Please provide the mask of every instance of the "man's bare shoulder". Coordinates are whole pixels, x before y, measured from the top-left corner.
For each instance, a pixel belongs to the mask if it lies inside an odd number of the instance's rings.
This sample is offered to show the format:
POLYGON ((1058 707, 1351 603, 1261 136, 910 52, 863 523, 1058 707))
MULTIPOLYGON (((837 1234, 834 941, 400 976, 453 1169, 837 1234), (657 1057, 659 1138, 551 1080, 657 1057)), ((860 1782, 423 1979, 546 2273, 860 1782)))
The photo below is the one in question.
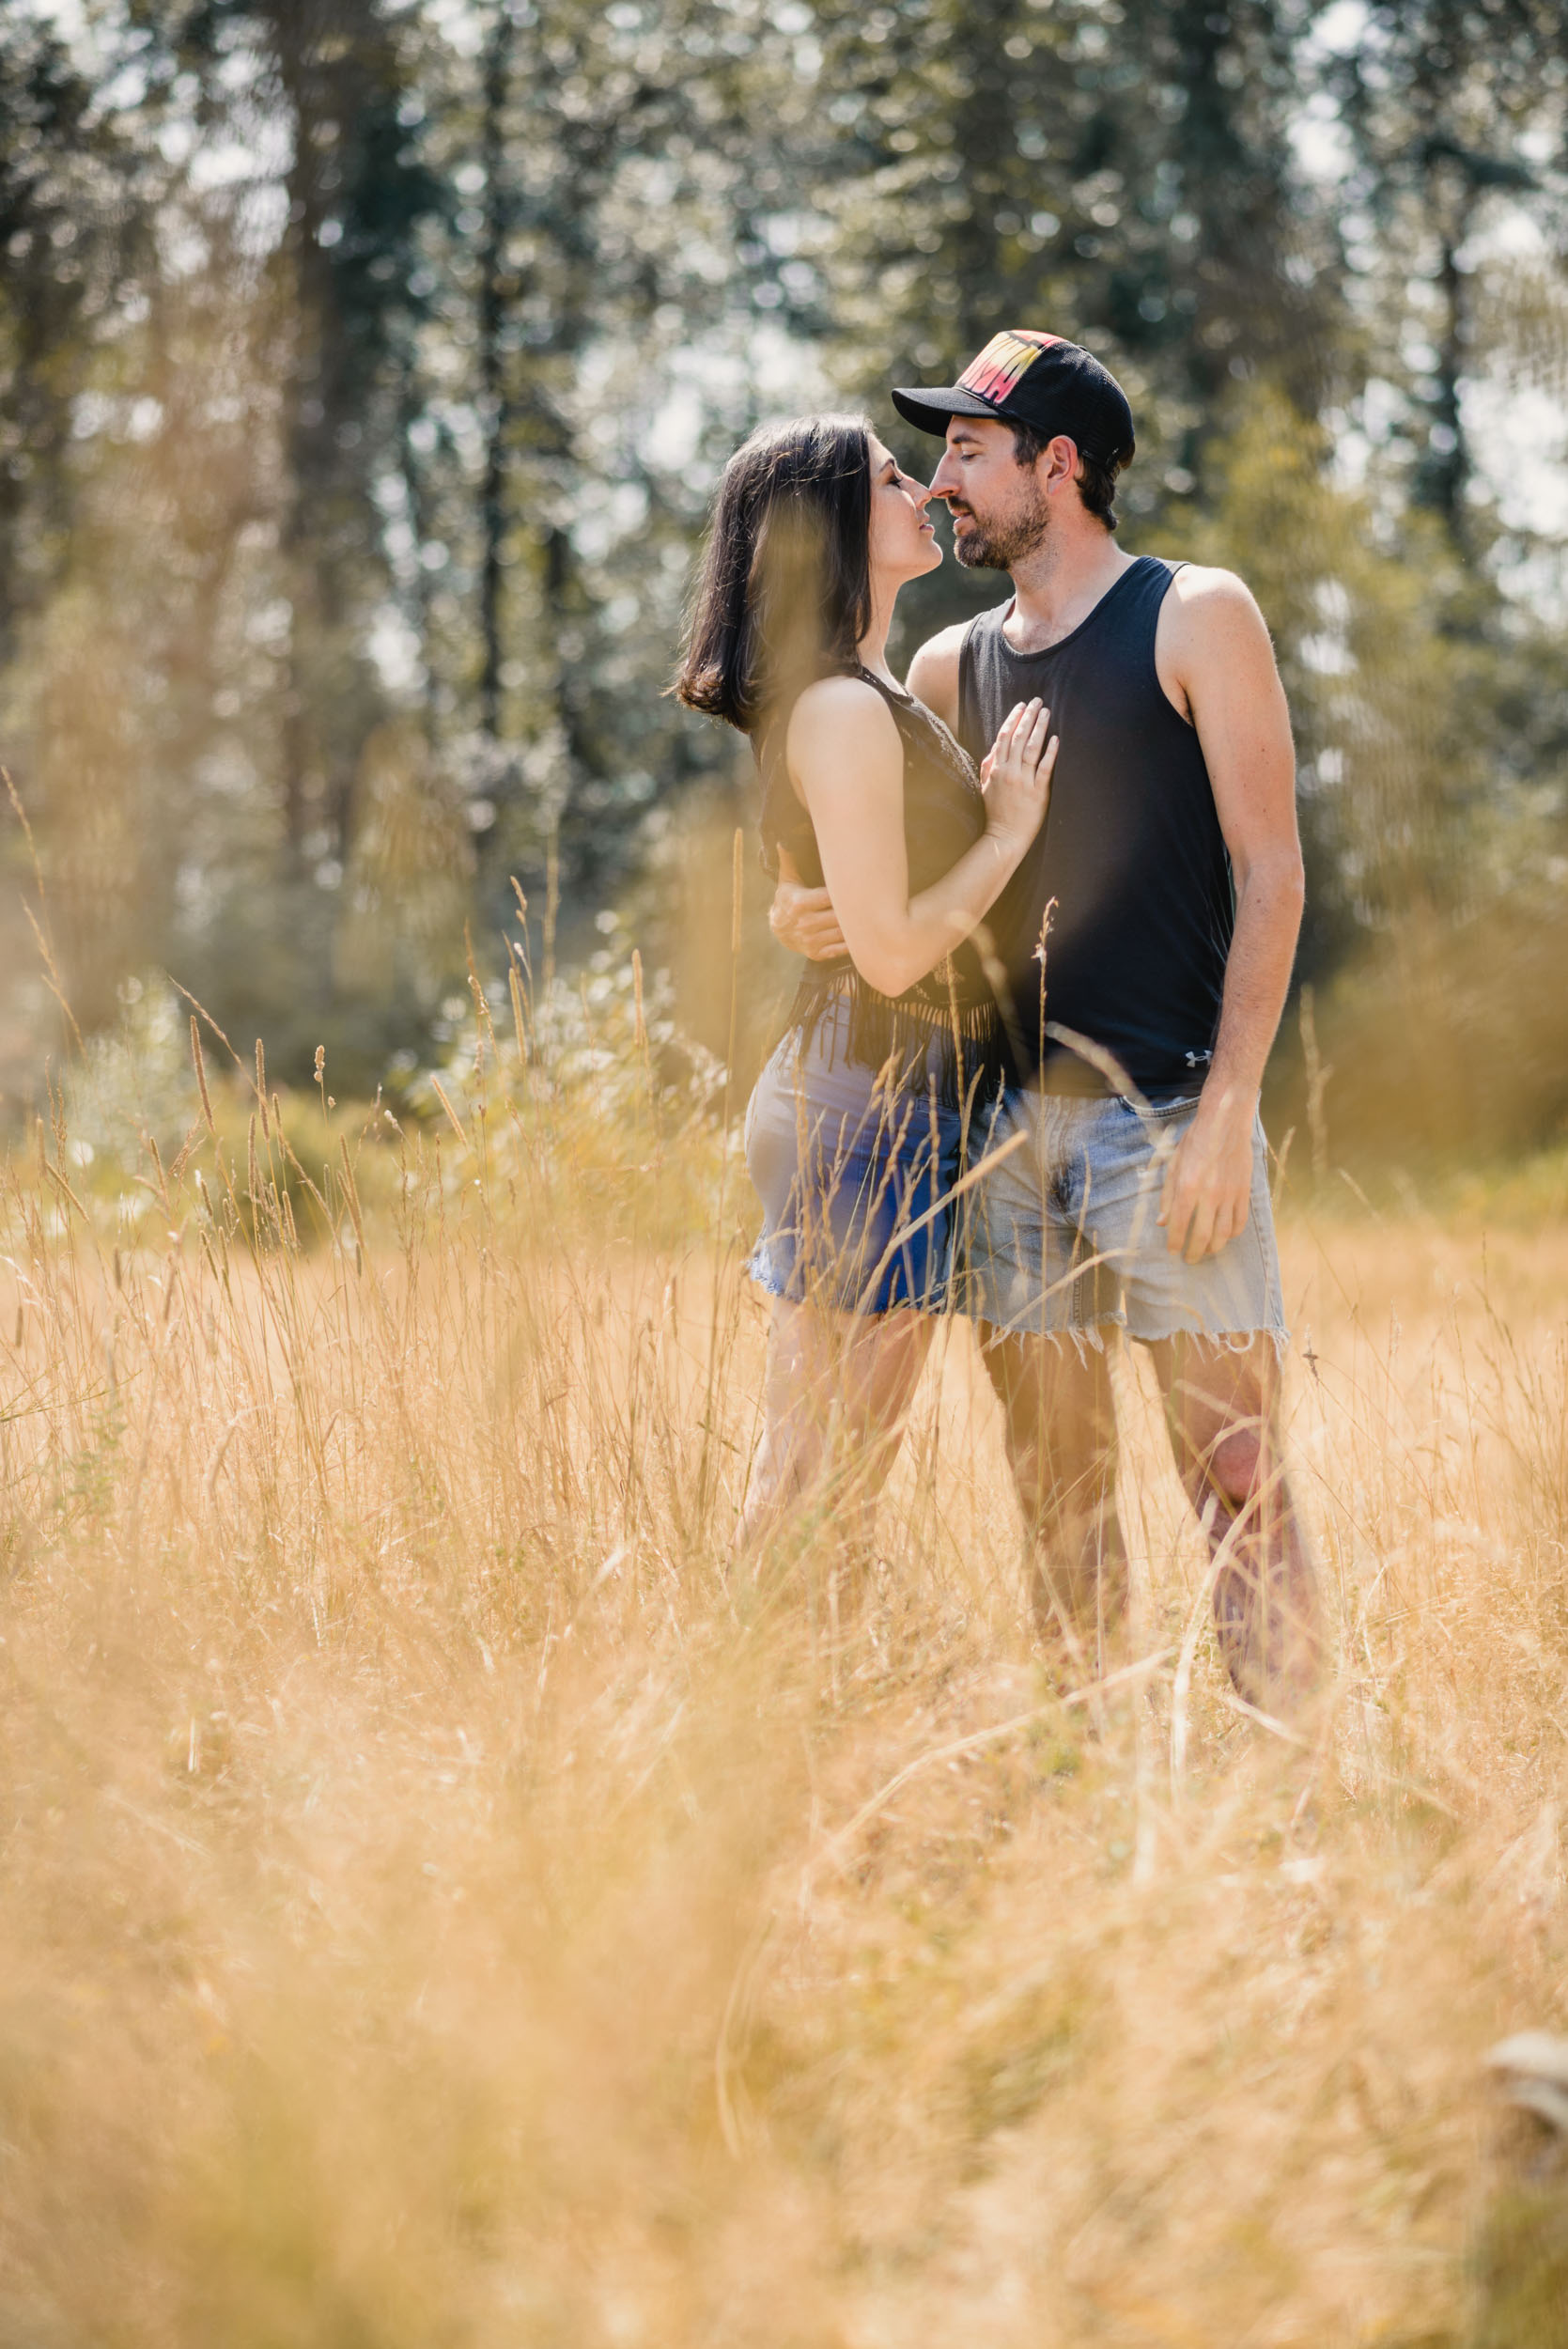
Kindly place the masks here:
POLYGON ((970 622, 959 622, 941 630, 922 645, 910 663, 907 677, 908 690, 952 726, 956 718, 961 651, 970 622))
POLYGON ((1276 674, 1270 634, 1255 598, 1238 574, 1219 567, 1185 565, 1175 571, 1159 611, 1155 647, 1157 671, 1163 690, 1180 715, 1192 723, 1197 698, 1207 699, 1218 683, 1227 680, 1233 685, 1250 680, 1261 686, 1276 674))
POLYGON ((1247 674, 1272 669, 1274 652, 1266 622, 1249 586, 1235 572, 1217 567, 1186 565, 1175 572, 1160 611, 1156 642, 1157 665, 1168 693, 1186 715, 1187 686, 1199 675, 1212 676, 1218 668, 1247 674))
POLYGON ((931 660, 950 660, 955 662, 972 621, 966 620, 952 624, 926 640, 919 648, 914 657, 916 662, 931 660))
POLYGON ((1203 630, 1261 621, 1262 615, 1254 595, 1236 572, 1218 567, 1185 564, 1174 572, 1166 601, 1179 619, 1203 630))

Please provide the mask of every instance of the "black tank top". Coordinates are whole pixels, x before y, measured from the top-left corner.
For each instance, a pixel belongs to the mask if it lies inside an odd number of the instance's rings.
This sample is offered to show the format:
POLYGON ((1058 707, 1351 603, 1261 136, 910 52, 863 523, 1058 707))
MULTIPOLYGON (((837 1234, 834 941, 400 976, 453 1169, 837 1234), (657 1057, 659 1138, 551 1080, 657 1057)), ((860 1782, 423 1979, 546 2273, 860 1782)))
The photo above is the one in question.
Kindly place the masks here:
MULTIPOLYGON (((831 1002, 847 995, 852 1008, 849 1054, 855 1062, 881 1069, 892 1056, 931 1069, 934 1051, 942 1099, 962 1105, 979 1076, 987 1096, 1006 1071, 1000 1016, 976 944, 967 940, 915 986, 894 1000, 871 988, 848 958, 806 965, 789 1022, 810 1034, 831 1002)), ((940 720, 920 701, 863 669, 852 673, 877 692, 893 716, 903 748, 904 824, 910 893, 917 894, 942 877, 984 833, 987 820, 977 769, 940 720)), ((757 744, 764 866, 777 878, 779 850, 787 850, 807 886, 821 887, 824 876, 812 818, 791 785, 784 755, 787 711, 757 744)))
POLYGON ((1037 654, 1014 653, 1001 633, 1009 603, 979 616, 961 646, 958 739, 980 758, 1014 704, 1041 695, 1061 742, 1046 825, 991 912, 990 928, 1013 999, 1010 1017, 1041 1062, 1048 1090, 1100 1090, 1106 1081, 1048 1030, 1070 1029, 1109 1051, 1137 1086, 1151 1097, 1193 1088, 1205 1073, 1214 1045, 1234 916, 1232 872, 1197 732, 1173 708, 1157 677, 1154 645, 1159 611, 1177 566, 1143 556, 1120 577, 1071 635, 1037 654))

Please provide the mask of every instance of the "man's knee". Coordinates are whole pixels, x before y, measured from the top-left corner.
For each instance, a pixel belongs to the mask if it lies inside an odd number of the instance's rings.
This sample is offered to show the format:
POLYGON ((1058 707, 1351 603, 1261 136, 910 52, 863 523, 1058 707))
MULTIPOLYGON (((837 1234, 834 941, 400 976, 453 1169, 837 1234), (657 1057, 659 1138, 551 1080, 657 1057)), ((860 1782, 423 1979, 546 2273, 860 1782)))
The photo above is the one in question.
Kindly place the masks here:
POLYGON ((1265 1425, 1256 1421, 1234 1425, 1201 1444, 1189 1437, 1177 1442, 1178 1460, 1184 1483, 1193 1505, 1200 1510, 1216 1501, 1227 1516, 1237 1515, 1263 1493, 1271 1471, 1271 1449, 1265 1425))
POLYGON ((1207 1482, 1229 1510, 1237 1511, 1259 1495, 1265 1476, 1265 1447, 1262 1429, 1254 1425, 1234 1428, 1219 1438, 1210 1450, 1207 1459, 1207 1482))

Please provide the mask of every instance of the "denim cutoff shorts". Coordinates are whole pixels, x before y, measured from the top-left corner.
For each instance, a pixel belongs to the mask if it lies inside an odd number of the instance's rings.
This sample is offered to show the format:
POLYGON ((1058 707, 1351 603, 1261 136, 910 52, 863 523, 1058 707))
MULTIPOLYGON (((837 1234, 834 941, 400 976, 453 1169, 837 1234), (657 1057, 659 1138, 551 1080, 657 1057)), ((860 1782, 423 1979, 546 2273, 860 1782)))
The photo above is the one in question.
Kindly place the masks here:
POLYGON ((1011 1333, 1072 1333, 1098 1346, 1110 1327, 1149 1343, 1184 1333, 1235 1342, 1265 1334, 1281 1348, 1287 1337, 1267 1177, 1266 1143, 1260 1119, 1254 1126, 1250 1214, 1244 1227, 1219 1251, 1193 1266, 1170 1252, 1157 1218, 1166 1164, 1198 1108, 1195 1095, 1139 1105, 1119 1096, 1074 1097, 1009 1089, 997 1115, 974 1140, 979 1166, 1021 1133, 1024 1141, 976 1182, 961 1205, 954 1300, 969 1315, 1011 1333))
POLYGON ((894 1079, 847 1059, 850 1004, 844 997, 827 1005, 809 1035, 797 1027, 785 1034, 756 1082, 745 1118, 747 1165, 765 1209, 763 1227, 747 1269, 769 1294, 840 1311, 879 1313, 908 1306, 938 1313, 947 1301, 955 1210, 944 1201, 960 1171, 962 1119, 937 1100, 938 1044, 905 1064, 894 1079))

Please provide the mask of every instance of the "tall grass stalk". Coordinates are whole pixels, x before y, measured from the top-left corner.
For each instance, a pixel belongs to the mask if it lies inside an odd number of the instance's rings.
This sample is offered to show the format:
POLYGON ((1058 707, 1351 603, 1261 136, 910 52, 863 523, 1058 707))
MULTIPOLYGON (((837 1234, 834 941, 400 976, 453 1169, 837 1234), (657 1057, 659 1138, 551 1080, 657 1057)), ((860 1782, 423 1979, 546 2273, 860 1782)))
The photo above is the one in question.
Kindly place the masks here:
POLYGON ((1479 2057, 1504 2030, 1568 2021, 1563 1867, 1568 1240, 1552 1229, 1478 1239, 1431 1218, 1318 1225, 1284 1200, 1287 1288, 1303 1354, 1291 1372, 1288 1439, 1335 1617, 1335 1688, 1323 1732, 1302 1750, 1237 1714, 1207 1635, 1208 1560, 1181 1497, 1142 1366, 1121 1362, 1123 1517, 1137 1552, 1134 1636, 1116 1677, 1063 1694, 1030 1650, 1016 1517, 988 1391, 962 1324, 946 1330, 878 1520, 875 1590, 828 1638, 784 1561, 765 1610, 736 1592, 728 1556, 754 1427, 764 1320, 737 1269, 750 1214, 724 1140, 635 973, 536 991, 520 953, 497 1027, 478 988, 471 1044, 418 1104, 354 1111, 269 1093, 263 1062, 193 1067, 205 1110, 178 1155, 83 1156, 68 1099, 7 1162, 0 1206, 3 1514, 0 1751, 0 2334, 96 2349, 550 2343, 1452 2342, 1498 2339, 1497 2309, 1551 2309, 1551 2227, 1518 2218, 1533 2151, 1493 2108, 1479 2057))

